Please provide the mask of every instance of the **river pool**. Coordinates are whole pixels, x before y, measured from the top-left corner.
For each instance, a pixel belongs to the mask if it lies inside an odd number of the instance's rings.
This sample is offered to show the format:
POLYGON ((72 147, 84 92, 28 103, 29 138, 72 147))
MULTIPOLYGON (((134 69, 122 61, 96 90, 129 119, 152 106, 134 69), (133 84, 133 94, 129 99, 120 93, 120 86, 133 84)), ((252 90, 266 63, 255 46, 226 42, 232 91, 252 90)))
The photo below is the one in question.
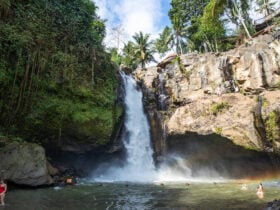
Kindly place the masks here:
POLYGON ((74 186, 54 187, 39 189, 14 189, 7 192, 6 199, 6 205, 1 207, 0 209, 11 210, 77 210, 111 210, 115 209, 126 210, 192 210, 211 210, 240 209, 259 210, 266 209, 267 202, 280 198, 280 185, 279 181, 267 181, 263 183, 265 191, 265 195, 263 199, 259 199, 256 195, 257 182, 249 182, 247 190, 241 190, 241 184, 245 182, 233 181, 235 182, 210 182, 204 183, 200 182, 168 183, 155 183, 149 184, 141 183, 97 183, 81 182, 74 186))

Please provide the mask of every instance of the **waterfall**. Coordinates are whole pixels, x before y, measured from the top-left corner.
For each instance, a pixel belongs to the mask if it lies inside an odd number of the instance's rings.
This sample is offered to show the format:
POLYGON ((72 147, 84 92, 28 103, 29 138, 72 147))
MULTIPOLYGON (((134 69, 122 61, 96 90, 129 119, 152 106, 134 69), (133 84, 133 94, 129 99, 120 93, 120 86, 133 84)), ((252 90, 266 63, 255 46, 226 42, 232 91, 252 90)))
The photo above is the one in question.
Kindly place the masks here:
POLYGON ((128 76, 122 73, 122 78, 124 79, 125 91, 125 96, 126 116, 125 127, 127 131, 127 134, 123 140, 127 153, 127 169, 131 169, 131 172, 139 173, 141 174, 149 172, 153 172, 155 170, 152 156, 153 152, 150 143, 150 133, 148 121, 146 116, 144 112, 142 100, 142 91, 137 90, 137 86, 135 80, 133 80, 131 76, 128 76))
POLYGON ((103 172, 99 174, 99 176, 94 178, 94 180, 101 181, 120 181, 143 182, 150 181, 154 180, 155 174, 155 168, 153 158, 153 151, 150 144, 150 131, 148 121, 144 111, 142 100, 142 92, 137 89, 137 85, 134 79, 130 76, 128 76, 121 72, 121 76, 123 80, 125 88, 125 131, 122 137, 122 141, 124 145, 126 152, 126 160, 122 167, 120 166, 113 166, 100 169, 103 172))
POLYGON ((156 170, 153 158, 153 151, 151 146, 150 129, 148 120, 145 114, 142 99, 142 92, 137 87, 136 81, 130 76, 125 75, 123 72, 120 72, 123 81, 125 92, 124 102, 125 106, 125 128, 121 138, 125 149, 125 159, 121 163, 117 161, 115 162, 107 162, 102 164, 96 169, 94 171, 91 177, 91 181, 112 182, 146 182, 169 181, 182 181, 191 177, 191 170, 187 167, 182 158, 174 154, 163 159, 165 159, 156 170))

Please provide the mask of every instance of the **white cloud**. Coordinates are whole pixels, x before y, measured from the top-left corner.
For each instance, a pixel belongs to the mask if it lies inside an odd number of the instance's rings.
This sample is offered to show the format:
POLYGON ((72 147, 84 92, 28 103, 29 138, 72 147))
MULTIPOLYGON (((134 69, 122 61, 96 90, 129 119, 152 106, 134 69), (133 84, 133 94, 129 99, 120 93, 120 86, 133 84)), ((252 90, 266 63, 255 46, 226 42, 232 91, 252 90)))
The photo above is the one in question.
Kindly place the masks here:
POLYGON ((156 37, 163 28, 165 26, 162 22, 162 18, 168 15, 163 13, 163 4, 169 4, 170 0, 93 0, 99 8, 98 13, 102 19, 107 19, 106 25, 108 29, 107 34, 105 41, 107 45, 117 47, 117 33, 109 29, 116 27, 121 26, 122 32, 119 37, 120 41, 119 42, 121 45, 131 39, 134 34, 140 32, 146 33, 150 34, 152 38, 156 37))

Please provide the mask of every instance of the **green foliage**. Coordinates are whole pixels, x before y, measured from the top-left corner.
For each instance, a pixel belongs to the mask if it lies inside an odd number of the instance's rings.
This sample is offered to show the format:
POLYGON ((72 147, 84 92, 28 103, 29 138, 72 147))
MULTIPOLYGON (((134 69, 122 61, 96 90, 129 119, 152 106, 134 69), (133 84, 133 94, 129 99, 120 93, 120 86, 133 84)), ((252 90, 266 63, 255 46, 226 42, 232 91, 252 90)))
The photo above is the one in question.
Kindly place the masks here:
POLYGON ((1 132, 0 130, 0 142, 1 144, 5 144, 10 142, 12 141, 14 143, 19 143, 24 142, 22 138, 19 137, 14 135, 10 135, 4 132, 1 132))
POLYGON ((131 71, 140 66, 144 69, 146 64, 153 61, 156 62, 154 57, 153 56, 154 52, 155 52, 153 48, 153 42, 149 40, 150 36, 149 34, 143 34, 143 32, 138 32, 140 33, 135 33, 134 37, 133 35, 134 42, 129 41, 124 47, 122 52, 123 56, 122 62, 122 66, 131 71))
POLYGON ((267 99, 268 98, 263 98, 262 102, 262 106, 265 107, 267 107, 269 103, 267 99))
POLYGON ((182 65, 180 57, 178 54, 172 61, 172 62, 170 63, 177 64, 180 70, 184 75, 185 73, 185 75, 188 80, 190 79, 191 71, 187 71, 183 64, 182 65))
POLYGON ((215 133, 219 135, 221 135, 222 131, 222 128, 220 127, 215 127, 215 133))
POLYGON ((80 129, 81 136, 95 136, 108 141, 116 120, 112 113, 116 110, 115 101, 117 79, 115 73, 115 69, 110 60, 110 54, 105 51, 102 43, 105 35, 105 23, 97 16, 95 4, 89 0, 57 1, 32 0, 18 1, 20 0, 10 1, 5 0, 0 2, 0 28, 0 126, 10 133, 24 137, 26 139, 41 138, 59 139, 68 134, 74 128, 80 129), (100 134, 92 132, 100 132, 100 134))
POLYGON ((130 41, 129 42, 125 44, 123 49, 122 52, 123 56, 122 57, 122 65, 127 68, 129 68, 131 72, 135 69, 137 68, 137 63, 135 55, 135 50, 134 43, 130 41))
POLYGON ((153 56, 154 50, 153 52, 152 45, 153 44, 149 39, 150 35, 148 34, 144 34, 141 32, 134 34, 133 38, 135 42, 134 47, 134 52, 136 63, 141 65, 142 68, 145 68, 145 66, 148 62, 155 61, 154 57, 153 56))
POLYGON ((248 145, 244 147, 245 149, 255 151, 259 151, 259 148, 255 147, 257 146, 252 145, 248 145))
POLYGON ((112 50, 111 48, 111 61, 117 66, 119 66, 121 63, 121 56, 119 55, 118 50, 117 48, 113 48, 112 50))
POLYGON ((266 136, 267 140, 271 141, 271 142, 277 139, 279 139, 279 132, 280 112, 278 111, 273 111, 271 112, 270 112, 266 120, 265 119, 266 136))
POLYGON ((171 49, 173 45, 172 40, 172 29, 169 27, 167 25, 159 35, 159 37, 155 42, 155 47, 157 52, 161 54, 162 57, 163 55, 163 54, 167 52, 171 49))
POLYGON ((250 33, 253 33, 252 22, 249 16, 250 6, 251 0, 247 1, 235 0, 171 0, 171 7, 168 14, 171 22, 173 31, 173 42, 176 46, 177 53, 197 51, 209 51, 227 50, 234 46, 237 39, 236 36, 242 37, 245 32, 250 39, 250 33), (233 24, 237 26, 235 31, 225 28, 229 24, 233 24))
POLYGON ((216 0, 211 0, 208 5, 204 8, 204 12, 202 18, 201 16, 199 24, 198 31, 195 36, 197 40, 204 40, 207 45, 208 49, 212 51, 217 51, 217 39, 222 39, 225 35, 225 31, 223 22, 220 18, 224 11, 224 5, 222 4, 217 4, 216 0))
POLYGON ((278 81, 276 85, 277 88, 280 89, 280 81, 278 81))
POLYGON ((216 115, 221 112, 223 112, 221 111, 227 108, 228 108, 228 104, 226 102, 222 102, 220 103, 215 103, 211 108, 211 112, 215 115, 216 115))

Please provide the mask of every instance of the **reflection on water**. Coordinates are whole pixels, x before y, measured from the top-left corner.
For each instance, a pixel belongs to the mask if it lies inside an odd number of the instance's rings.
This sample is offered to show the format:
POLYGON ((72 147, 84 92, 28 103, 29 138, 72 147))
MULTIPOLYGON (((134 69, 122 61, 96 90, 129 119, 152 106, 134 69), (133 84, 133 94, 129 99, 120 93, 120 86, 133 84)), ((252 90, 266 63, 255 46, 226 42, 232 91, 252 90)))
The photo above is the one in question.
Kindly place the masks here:
POLYGON ((265 195, 264 199, 258 199, 256 195, 256 189, 259 183, 248 183, 248 190, 241 190, 242 183, 234 183, 190 183, 190 185, 183 183, 134 184, 132 183, 103 183, 81 184, 74 186, 68 186, 60 188, 51 188, 32 190, 12 190, 7 193, 6 202, 8 204, 0 209, 11 210, 42 210, 46 209, 53 210, 68 210, 111 209, 129 210, 134 209, 151 209, 168 210, 172 209, 177 210, 198 210, 241 209, 248 209, 261 210, 265 208, 267 202, 280 197, 280 185, 275 182, 264 182, 265 195))

